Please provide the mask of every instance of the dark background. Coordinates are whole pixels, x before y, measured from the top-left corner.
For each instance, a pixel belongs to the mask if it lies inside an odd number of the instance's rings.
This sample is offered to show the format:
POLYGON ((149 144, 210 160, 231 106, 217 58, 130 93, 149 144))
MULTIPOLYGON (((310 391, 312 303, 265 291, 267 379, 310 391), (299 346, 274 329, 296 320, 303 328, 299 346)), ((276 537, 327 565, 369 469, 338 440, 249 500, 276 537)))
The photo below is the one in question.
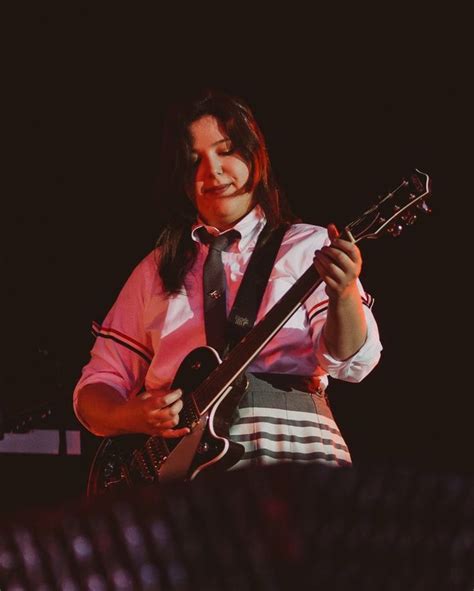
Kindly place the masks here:
MULTIPOLYGON (((411 12, 374 15, 373 25, 357 12, 310 17, 299 11, 278 13, 276 8, 249 16, 242 7, 215 21, 185 7, 182 14, 100 9, 79 5, 65 9, 37 8, 14 17, 7 65, 8 117, 13 129, 9 146, 13 184, 6 195, 5 237, 6 349, 2 406, 7 417, 45 400, 55 403, 51 425, 78 429, 70 408, 71 393, 92 344, 90 321, 101 320, 134 266, 153 246, 160 225, 154 193, 162 123, 167 106, 184 91, 207 84, 241 96, 251 104, 265 134, 276 174, 295 210, 306 221, 322 225, 347 222, 415 166, 429 173, 433 180, 432 213, 395 240, 389 238, 361 245, 364 255, 363 284, 373 297, 384 348, 381 363, 360 385, 331 381, 330 394, 335 414, 356 462, 424 466, 446 471, 472 471, 470 432, 471 399, 466 345, 460 339, 469 331, 468 267, 461 263, 468 220, 464 215, 469 186, 462 161, 466 155, 471 117, 467 88, 469 72, 462 14, 440 15, 436 23, 411 12)), ((7 458, 12 497, 22 488, 22 502, 80 494, 97 440, 84 434, 84 455, 80 458, 7 458), (31 480, 30 463, 46 476, 36 478, 36 492, 25 492, 25 481, 31 480)))

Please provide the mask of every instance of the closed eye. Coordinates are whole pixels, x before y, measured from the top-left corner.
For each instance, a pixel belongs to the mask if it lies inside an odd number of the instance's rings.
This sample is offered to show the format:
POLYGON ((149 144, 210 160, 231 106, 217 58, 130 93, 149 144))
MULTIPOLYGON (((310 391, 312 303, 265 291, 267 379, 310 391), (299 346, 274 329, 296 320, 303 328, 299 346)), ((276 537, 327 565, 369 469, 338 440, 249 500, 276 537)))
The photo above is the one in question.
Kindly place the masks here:
MULTIPOLYGON (((232 147, 231 149, 224 151, 219 152, 217 156, 224 156, 231 155, 235 153, 235 151, 232 147)), ((201 158, 197 157, 193 157, 191 160, 191 165, 194 167, 198 166, 201 161, 201 158)))

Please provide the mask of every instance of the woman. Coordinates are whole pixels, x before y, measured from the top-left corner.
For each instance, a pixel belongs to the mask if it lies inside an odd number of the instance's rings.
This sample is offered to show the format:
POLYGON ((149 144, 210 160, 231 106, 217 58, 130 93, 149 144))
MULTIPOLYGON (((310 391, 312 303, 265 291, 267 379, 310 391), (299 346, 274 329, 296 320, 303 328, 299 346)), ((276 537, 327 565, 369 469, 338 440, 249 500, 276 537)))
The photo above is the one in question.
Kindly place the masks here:
POLYGON ((324 392, 329 376, 349 381, 361 381, 378 362, 381 349, 377 328, 359 279, 362 263, 358 246, 339 238, 335 227, 324 228, 298 223, 290 225, 294 219, 282 199, 273 177, 263 136, 248 106, 242 100, 210 91, 199 98, 177 107, 167 120, 161 165, 161 194, 170 210, 169 220, 158 241, 157 248, 136 267, 101 326, 96 326, 97 339, 75 390, 74 403, 77 416, 90 431, 103 437, 136 432, 172 438, 188 434, 188 428, 177 428, 182 405, 182 391, 169 389, 180 363, 190 350, 206 344, 203 286, 203 270, 210 247, 201 233, 203 227, 213 236, 235 231, 237 238, 221 255, 226 277, 226 311, 230 310, 262 228, 272 229, 288 224, 257 314, 257 323, 312 263, 324 281, 247 368, 251 386, 241 402, 230 435, 245 446, 246 452, 238 466, 284 460, 307 460, 343 465, 351 463, 349 452, 329 409, 324 392))

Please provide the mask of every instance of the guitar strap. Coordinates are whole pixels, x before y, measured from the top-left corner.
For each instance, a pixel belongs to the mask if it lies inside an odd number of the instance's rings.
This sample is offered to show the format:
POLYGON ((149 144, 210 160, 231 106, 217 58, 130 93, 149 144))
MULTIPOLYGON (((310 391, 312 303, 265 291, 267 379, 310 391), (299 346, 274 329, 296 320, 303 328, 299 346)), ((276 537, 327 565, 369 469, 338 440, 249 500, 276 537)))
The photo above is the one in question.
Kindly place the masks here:
POLYGON ((261 302, 279 249, 285 233, 290 226, 284 223, 272 231, 266 224, 260 234, 241 283, 234 303, 228 317, 226 353, 236 345, 250 330, 254 325, 261 302))

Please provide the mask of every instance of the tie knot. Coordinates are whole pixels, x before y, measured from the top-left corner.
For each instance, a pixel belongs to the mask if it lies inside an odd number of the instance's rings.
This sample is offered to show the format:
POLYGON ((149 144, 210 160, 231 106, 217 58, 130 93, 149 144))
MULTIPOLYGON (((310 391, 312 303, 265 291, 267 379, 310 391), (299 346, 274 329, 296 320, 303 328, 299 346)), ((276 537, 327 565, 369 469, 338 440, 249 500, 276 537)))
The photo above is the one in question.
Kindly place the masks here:
POLYGON ((202 242, 209 245, 210 248, 219 251, 223 251, 227 249, 233 242, 240 238, 241 234, 236 230, 231 230, 222 234, 215 236, 210 233, 203 227, 199 229, 199 235, 202 242))

